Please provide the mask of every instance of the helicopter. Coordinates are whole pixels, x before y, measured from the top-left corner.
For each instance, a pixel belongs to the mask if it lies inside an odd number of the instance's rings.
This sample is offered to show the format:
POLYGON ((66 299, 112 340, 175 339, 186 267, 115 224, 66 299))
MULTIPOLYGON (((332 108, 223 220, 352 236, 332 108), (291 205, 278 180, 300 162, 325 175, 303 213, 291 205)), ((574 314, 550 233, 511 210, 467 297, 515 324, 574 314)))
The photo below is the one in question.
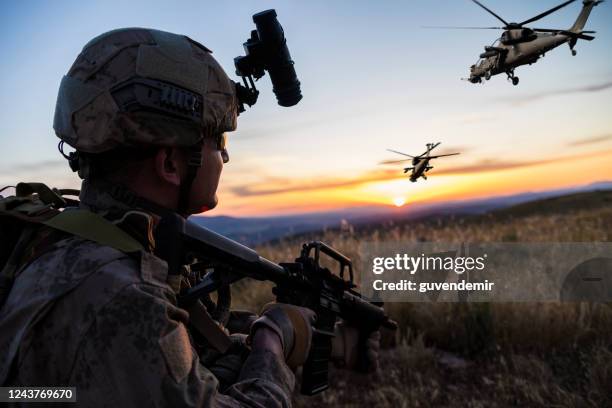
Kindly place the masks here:
POLYGON ((409 178, 411 182, 416 182, 421 177, 427 181, 426 173, 434 167, 429 165, 429 161, 436 158, 461 154, 459 153, 444 154, 432 156, 430 154, 432 150, 441 144, 440 142, 437 143, 427 143, 427 149, 423 154, 416 156, 409 155, 395 150, 387 149, 388 151, 405 156, 410 157, 410 159, 384 162, 388 164, 401 162, 411 160, 413 167, 408 167, 404 168, 404 174, 411 170, 409 178))
POLYGON ((583 7, 574 24, 568 29, 529 28, 525 25, 536 21, 572 3, 577 0, 569 0, 542 13, 519 23, 513 22, 509 23, 477 0, 471 0, 503 23, 504 27, 456 27, 430 26, 426 28, 475 29, 491 29, 504 30, 500 38, 495 41, 491 46, 485 46, 479 60, 470 67, 470 77, 465 79, 474 84, 482 82, 482 77, 486 80, 497 74, 506 73, 508 79, 515 86, 519 84, 519 79, 514 73, 515 68, 524 65, 530 65, 534 63, 547 52, 567 42, 574 57, 577 53, 574 47, 579 39, 591 41, 596 37, 590 36, 596 31, 582 31, 593 8, 604 0, 583 0, 583 7))

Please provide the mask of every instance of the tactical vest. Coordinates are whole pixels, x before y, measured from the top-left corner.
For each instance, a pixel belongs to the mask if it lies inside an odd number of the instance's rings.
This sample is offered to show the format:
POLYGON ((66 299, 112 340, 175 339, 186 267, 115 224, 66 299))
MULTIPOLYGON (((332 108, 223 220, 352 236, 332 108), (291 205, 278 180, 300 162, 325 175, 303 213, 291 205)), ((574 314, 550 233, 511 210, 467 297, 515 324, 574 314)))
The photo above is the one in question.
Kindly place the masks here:
POLYGON ((67 234, 78 236, 118 250, 125 253, 133 253, 144 249, 142 244, 120 228, 99 215, 77 207, 79 201, 65 197, 78 195, 78 190, 64 190, 52 189, 41 183, 19 183, 15 188, 15 196, 0 197, 0 307, 4 304, 16 275, 20 269, 26 266, 40 255, 54 240, 50 236, 57 231, 67 234))
MULTIPOLYGON (((78 190, 64 190, 52 189, 41 183, 19 183, 15 188, 15 195, 4 198, 0 195, 0 310, 6 301, 17 274, 58 241, 71 235, 95 242, 101 245, 110 247, 127 254, 136 254, 146 249, 144 245, 115 224, 98 214, 78 207, 79 202, 65 196, 78 196, 78 190)), ((197 302, 188 309, 191 324, 199 334, 203 336, 210 345, 218 351, 225 352, 231 345, 229 338, 222 328, 213 320, 201 302, 197 302)), ((168 282, 172 287, 174 282, 168 282)))

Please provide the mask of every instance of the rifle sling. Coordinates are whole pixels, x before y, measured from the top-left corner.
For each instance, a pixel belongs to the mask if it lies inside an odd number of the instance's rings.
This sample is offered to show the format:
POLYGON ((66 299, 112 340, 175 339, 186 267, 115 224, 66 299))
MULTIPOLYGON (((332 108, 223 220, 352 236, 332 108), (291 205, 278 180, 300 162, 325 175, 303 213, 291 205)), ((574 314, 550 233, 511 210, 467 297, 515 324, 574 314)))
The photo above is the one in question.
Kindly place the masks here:
POLYGON ((208 313, 204 306, 200 301, 196 301, 186 309, 189 313, 190 317, 190 321, 199 333, 204 336, 211 346, 221 353, 225 353, 229 348, 231 344, 231 341, 229 337, 223 330, 212 318, 208 313))

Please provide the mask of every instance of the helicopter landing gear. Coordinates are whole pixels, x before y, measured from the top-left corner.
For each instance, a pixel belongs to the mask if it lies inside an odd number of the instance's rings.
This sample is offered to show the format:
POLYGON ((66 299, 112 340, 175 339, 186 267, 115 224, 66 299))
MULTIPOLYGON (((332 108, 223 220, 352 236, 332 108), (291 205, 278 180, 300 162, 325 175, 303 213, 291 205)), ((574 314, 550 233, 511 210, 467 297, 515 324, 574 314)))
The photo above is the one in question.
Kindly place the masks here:
POLYGON ((577 42, 577 38, 572 38, 569 42, 568 44, 571 51, 572 56, 576 56, 577 55, 577 51, 573 48, 576 46, 577 42))
POLYGON ((514 70, 510 70, 512 71, 507 71, 506 73, 508 77, 508 80, 512 80, 511 81, 514 86, 518 85, 519 81, 519 78, 514 75, 514 70))

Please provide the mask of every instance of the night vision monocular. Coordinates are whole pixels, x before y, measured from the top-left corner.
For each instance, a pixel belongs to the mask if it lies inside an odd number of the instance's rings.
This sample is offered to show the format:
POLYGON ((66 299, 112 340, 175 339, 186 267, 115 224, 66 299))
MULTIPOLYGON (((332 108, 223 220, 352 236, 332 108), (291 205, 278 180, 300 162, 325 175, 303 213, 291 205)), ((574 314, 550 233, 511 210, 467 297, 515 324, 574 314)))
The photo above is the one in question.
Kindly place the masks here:
POLYGON ((283 29, 278 20, 275 10, 271 9, 252 15, 257 30, 252 30, 250 38, 243 44, 246 55, 235 57, 234 62, 237 75, 242 77, 243 84, 236 83, 236 93, 239 103, 239 112, 244 111, 244 104, 251 106, 256 103, 259 92, 256 88, 253 79, 258 80, 268 71, 279 106, 289 107, 296 105, 302 98, 300 86, 287 44, 283 29))

